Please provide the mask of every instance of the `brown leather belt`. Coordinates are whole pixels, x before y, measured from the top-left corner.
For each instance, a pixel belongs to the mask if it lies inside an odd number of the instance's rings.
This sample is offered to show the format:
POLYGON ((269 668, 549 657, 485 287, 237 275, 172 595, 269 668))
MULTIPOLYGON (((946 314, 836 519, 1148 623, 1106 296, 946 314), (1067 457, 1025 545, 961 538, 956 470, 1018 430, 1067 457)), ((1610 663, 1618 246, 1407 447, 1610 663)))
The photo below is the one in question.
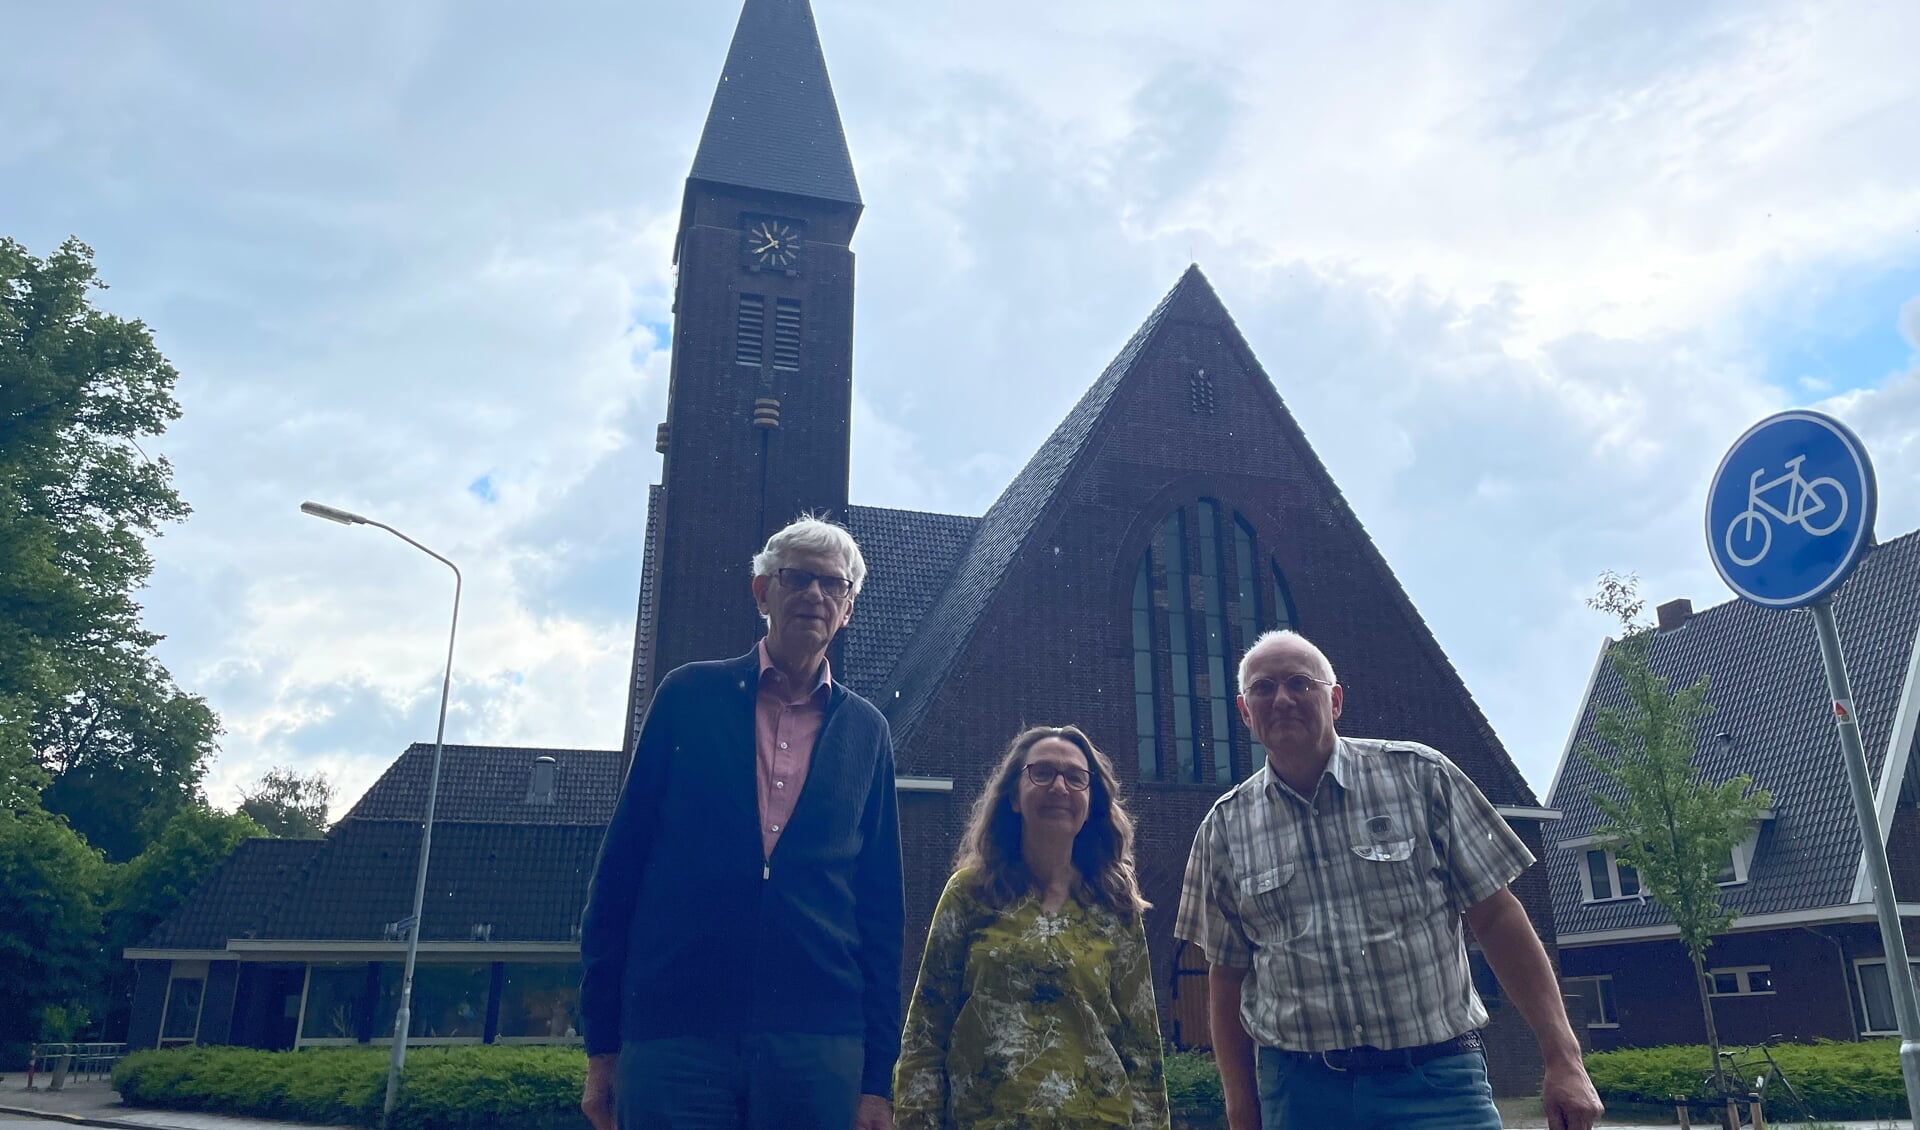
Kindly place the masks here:
POLYGON ((1309 1054, 1334 1071, 1361 1074, 1369 1074, 1411 1069, 1432 1060, 1472 1052, 1484 1052, 1484 1047, 1479 1031, 1470 1031, 1446 1041, 1410 1048, 1382 1049, 1367 1047, 1334 1050, 1309 1054))

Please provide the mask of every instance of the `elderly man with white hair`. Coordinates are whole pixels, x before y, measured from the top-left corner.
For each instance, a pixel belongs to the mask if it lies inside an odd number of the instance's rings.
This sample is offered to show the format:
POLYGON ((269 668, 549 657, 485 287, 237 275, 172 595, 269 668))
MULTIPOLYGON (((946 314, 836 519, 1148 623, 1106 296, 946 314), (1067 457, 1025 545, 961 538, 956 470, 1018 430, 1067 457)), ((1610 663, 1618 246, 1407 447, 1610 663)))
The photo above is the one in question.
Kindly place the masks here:
POLYGON ((690 663, 667 674, 649 704, 619 804, 606 833, 582 924, 582 1015, 589 1062, 582 1108, 597 1130, 678 1127, 801 1130, 890 1130, 891 1076, 900 1045, 903 891, 890 732, 878 709, 831 679, 829 643, 848 622, 867 567, 850 533, 829 522, 805 517, 775 534, 753 561, 752 590, 767 632, 753 650, 733 660, 690 663))
POLYGON ((1497 978, 1540 1042, 1545 1066, 1543 1097, 1549 1125, 1557 1130, 1589 1130, 1601 1112, 1543 946, 1509 885, 1534 858, 1473 783, 1443 754, 1418 743, 1345 738, 1335 731, 1345 695, 1325 654, 1296 632, 1265 634, 1247 650, 1239 674, 1241 716, 1267 752, 1263 766, 1216 802, 1197 831, 1173 933, 1200 946, 1207 956, 1211 1032, 1232 1130, 1310 1126, 1320 1130, 1497 1130, 1502 1120, 1491 1099, 1479 1029, 1489 1017, 1472 984, 1461 925, 1469 924, 1497 978))

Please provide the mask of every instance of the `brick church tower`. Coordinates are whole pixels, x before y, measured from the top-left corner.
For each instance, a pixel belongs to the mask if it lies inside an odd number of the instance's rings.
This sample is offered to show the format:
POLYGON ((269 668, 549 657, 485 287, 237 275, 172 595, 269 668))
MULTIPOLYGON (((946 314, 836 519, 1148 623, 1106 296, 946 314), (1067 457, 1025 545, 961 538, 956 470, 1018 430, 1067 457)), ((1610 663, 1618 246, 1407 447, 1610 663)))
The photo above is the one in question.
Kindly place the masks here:
POLYGON ((687 662, 736 655, 750 647, 762 628, 750 595, 750 559, 769 535, 803 512, 847 520, 854 260, 849 244, 863 207, 809 3, 805 0, 746 0, 685 189, 675 254, 678 271, 667 417, 656 442, 665 458, 661 484, 649 497, 649 546, 671 547, 649 563, 643 584, 640 646, 626 744, 629 749, 651 685, 646 673, 663 673, 687 662))

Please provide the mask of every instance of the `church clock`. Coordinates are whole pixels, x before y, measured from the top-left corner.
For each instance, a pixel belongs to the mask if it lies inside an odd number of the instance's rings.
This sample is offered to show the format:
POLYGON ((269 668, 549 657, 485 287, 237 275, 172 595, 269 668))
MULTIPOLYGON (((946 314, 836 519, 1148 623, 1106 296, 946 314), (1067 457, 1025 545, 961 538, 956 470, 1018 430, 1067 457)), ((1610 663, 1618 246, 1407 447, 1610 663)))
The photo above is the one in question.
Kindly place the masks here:
POLYGON ((802 262, 805 224, 800 221, 771 216, 745 215, 742 219, 742 265, 753 270, 774 270, 797 274, 802 262))

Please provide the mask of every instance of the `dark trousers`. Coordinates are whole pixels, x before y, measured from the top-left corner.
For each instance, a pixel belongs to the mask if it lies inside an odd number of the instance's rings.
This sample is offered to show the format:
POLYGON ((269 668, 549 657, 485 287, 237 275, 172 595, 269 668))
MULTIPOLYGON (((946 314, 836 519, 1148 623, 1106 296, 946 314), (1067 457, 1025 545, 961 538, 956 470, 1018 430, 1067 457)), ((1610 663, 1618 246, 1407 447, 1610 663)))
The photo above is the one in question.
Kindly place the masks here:
POLYGON ((718 1038, 683 1037, 624 1043, 615 1079, 615 1106, 619 1130, 850 1130, 858 1100, 865 1052, 861 1037, 800 1034, 753 1034, 718 1038))
POLYGON ((1265 1130, 1500 1130, 1501 1118, 1493 1103, 1482 1052, 1474 1052, 1438 1058, 1415 1067, 1363 1074, 1332 1070, 1317 1056, 1260 1046, 1257 1055, 1257 1085, 1265 1130))

